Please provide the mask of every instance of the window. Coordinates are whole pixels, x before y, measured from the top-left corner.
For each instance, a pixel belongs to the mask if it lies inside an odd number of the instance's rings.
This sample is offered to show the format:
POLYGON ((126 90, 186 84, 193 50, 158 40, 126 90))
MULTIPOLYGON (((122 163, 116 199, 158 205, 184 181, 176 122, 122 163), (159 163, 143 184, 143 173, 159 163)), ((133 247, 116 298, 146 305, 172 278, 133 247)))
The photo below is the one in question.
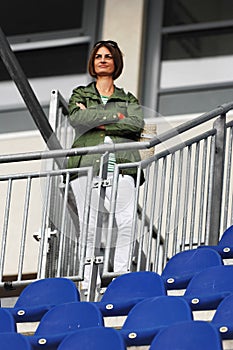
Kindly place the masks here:
MULTIPOLYGON (((59 0, 41 1, 36 3, 30 0, 18 1, 0 1, 0 19, 1 27, 9 42, 26 76, 29 80, 47 115, 51 90, 56 88, 67 93, 74 88, 76 83, 80 85, 87 82, 87 60, 90 48, 99 36, 101 21, 103 13, 104 0, 59 0)), ((0 110, 0 122, 2 126, 1 132, 11 132, 35 129, 35 125, 30 115, 26 110, 22 99, 19 99, 19 95, 3 62, 0 59, 0 89, 1 93, 0 110)))
MULTIPOLYGON (((56 76, 70 74, 82 74, 86 72, 87 60, 90 42, 95 39, 96 31, 95 23, 96 19, 95 7, 99 1, 81 0, 70 0, 64 1, 60 0, 44 2, 42 1, 37 4, 30 0, 26 0, 22 2, 15 0, 6 2, 2 1, 0 4, 0 13, 1 27, 10 42, 18 60, 28 78, 56 76), (88 19, 90 17, 92 21, 92 26, 88 19)), ((10 79, 3 63, 1 61, 0 68, 0 80, 6 80, 10 79)))
POLYGON ((221 30, 219 28, 215 30, 195 30, 188 32, 165 34, 164 37, 162 51, 162 60, 192 59, 207 57, 212 57, 229 55, 233 55, 233 27, 231 28, 225 28, 221 30))
POLYGON ((154 91, 154 101, 151 93, 149 100, 144 94, 144 99, 160 113, 164 115, 172 115, 205 112, 214 108, 221 104, 232 100, 233 84, 233 73, 230 68, 233 62, 233 2, 226 0, 159 0, 156 5, 149 1, 148 14, 150 20, 147 34, 149 38, 147 45, 154 45, 154 50, 148 50, 152 64, 147 75, 147 81, 144 88, 145 94, 149 95, 150 91, 154 91), (155 31, 151 30, 153 21, 160 24, 160 28, 155 31))
POLYGON ((220 21, 232 20, 233 9, 233 5, 232 1, 226 0, 212 0, 214 1, 206 0, 165 0, 164 5, 164 9, 163 26, 165 27, 189 24, 220 21))
POLYGON ((83 33, 84 18, 85 14, 84 0, 66 0, 65 2, 62 0, 38 1, 36 3, 30 0, 21 1, 13 0, 11 1, 1 1, 0 6, 0 15, 1 27, 6 36, 23 41, 30 41, 38 37, 42 37, 44 35, 52 37, 53 33, 74 30, 79 34, 83 33))
MULTIPOLYGON (((86 73, 87 67, 87 57, 89 49, 89 44, 85 43, 81 44, 77 43, 77 44, 53 46, 52 47, 32 49, 24 50, 15 52, 17 58, 27 78, 31 78, 59 76, 74 74, 82 74, 86 73)), ((0 62, 0 81, 6 80, 10 80, 9 74, 2 62, 0 62)))

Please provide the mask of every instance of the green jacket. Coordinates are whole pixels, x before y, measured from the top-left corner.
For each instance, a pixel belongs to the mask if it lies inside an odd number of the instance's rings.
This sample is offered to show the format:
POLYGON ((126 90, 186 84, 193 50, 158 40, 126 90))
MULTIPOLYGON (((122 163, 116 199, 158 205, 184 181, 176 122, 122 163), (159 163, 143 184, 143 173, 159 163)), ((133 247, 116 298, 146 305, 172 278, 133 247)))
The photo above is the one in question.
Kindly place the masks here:
MULTIPOLYGON (((115 86, 114 92, 104 106, 93 81, 87 86, 81 86, 73 90, 69 103, 69 120, 75 131, 75 139, 72 147, 82 147, 95 146, 104 143, 105 136, 111 137, 113 143, 118 143, 134 141, 138 141, 144 125, 142 110, 136 98, 130 93, 125 94, 124 90, 115 86), (75 103, 81 103, 85 105, 87 109, 81 110, 75 103), (122 113, 126 117, 120 120, 117 113, 122 113), (105 130, 97 129, 96 127, 105 124, 105 130)), ((100 154, 81 155, 69 157, 68 164, 69 168, 80 167, 93 166, 94 174, 97 175, 99 171, 100 159, 100 154)), ((136 162, 140 160, 140 153, 136 150, 116 151, 116 163, 123 163, 136 162)), ((136 168, 124 169, 123 173, 133 176, 136 176, 136 168)))

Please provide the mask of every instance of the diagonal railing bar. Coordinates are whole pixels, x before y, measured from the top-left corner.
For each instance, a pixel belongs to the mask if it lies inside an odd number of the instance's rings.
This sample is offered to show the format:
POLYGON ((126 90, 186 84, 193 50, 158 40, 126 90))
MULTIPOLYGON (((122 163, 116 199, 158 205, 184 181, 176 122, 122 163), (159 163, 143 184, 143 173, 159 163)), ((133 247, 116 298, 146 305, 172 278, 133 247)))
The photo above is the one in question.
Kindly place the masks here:
MULTIPOLYGON (((36 96, 26 76, 15 55, 10 46, 6 37, 0 26, 0 56, 11 78, 16 85, 31 115, 36 125, 48 147, 51 150, 58 149, 62 148, 59 141, 56 136, 36 96)), ((59 159, 55 160, 59 163, 59 159)))

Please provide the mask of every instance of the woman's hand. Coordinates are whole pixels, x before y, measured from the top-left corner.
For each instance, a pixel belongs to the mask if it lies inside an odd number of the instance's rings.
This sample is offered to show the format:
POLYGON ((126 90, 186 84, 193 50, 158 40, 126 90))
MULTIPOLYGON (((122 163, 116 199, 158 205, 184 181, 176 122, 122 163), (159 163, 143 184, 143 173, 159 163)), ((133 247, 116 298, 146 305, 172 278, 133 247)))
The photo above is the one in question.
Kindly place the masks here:
POLYGON ((121 113, 117 113, 119 119, 124 119, 125 117, 125 115, 121 113))
POLYGON ((77 106, 82 110, 86 109, 85 105, 81 103, 76 103, 77 106))

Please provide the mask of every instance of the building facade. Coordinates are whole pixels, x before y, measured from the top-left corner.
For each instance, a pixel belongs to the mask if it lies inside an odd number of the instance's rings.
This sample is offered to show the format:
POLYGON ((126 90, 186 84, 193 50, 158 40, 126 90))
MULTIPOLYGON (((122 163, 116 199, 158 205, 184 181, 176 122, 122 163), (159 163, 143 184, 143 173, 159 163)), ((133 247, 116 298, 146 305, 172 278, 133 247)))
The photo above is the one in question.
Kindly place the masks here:
MULTIPOLYGON (((52 89, 58 89, 67 101, 74 87, 91 81, 86 69, 88 53, 96 40, 109 39, 117 41, 124 54, 125 67, 122 76, 116 81, 116 85, 121 86, 138 96, 145 110, 158 116, 158 132, 177 124, 232 100, 233 78, 231 67, 233 59, 233 3, 228 0, 156 0, 83 0, 51 1, 35 5, 32 1, 14 2, 3 2, 0 6, 1 26, 39 101, 48 117, 50 96, 52 89)), ((0 144, 1 154, 12 154, 46 150, 46 145, 14 83, 10 78, 2 62, 0 62, 0 144)), ((1 173, 19 173, 21 170, 18 163, 0 165, 1 173)), ((30 169, 34 171, 41 171, 44 166, 43 162, 35 162, 30 169)), ((35 269, 29 256, 27 271, 35 269)), ((38 231, 37 222, 32 220, 32 232, 38 231)), ((40 203, 39 199, 34 205, 33 212, 35 216, 40 203)), ((36 243, 32 240, 31 257, 37 248, 36 243)), ((38 191, 43 197, 41 184, 38 184, 38 191)), ((11 230, 17 231, 17 220, 11 230)), ((7 274, 14 273, 9 265, 7 274)))

